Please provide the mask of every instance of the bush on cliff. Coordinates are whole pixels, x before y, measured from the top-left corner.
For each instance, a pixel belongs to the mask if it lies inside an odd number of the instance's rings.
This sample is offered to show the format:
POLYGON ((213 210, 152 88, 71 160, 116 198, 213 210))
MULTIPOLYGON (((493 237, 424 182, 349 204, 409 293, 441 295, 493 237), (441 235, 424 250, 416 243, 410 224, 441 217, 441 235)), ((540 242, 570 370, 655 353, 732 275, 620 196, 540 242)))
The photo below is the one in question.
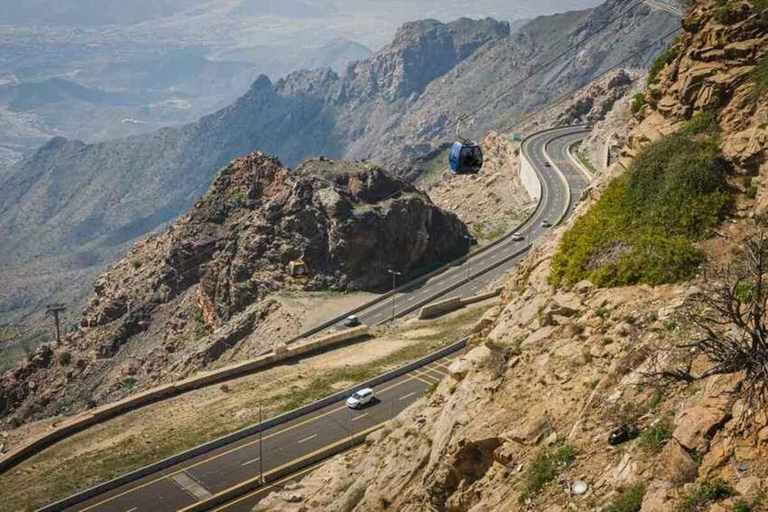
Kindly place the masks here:
POLYGON ((710 236, 713 228, 721 221, 730 201, 731 194, 726 181, 728 167, 719 150, 716 117, 711 112, 695 116, 682 130, 646 147, 628 171, 608 185, 602 196, 587 214, 578 219, 571 230, 565 234, 553 259, 552 281, 556 284, 577 282, 586 278, 599 286, 617 286, 641 283, 655 285, 688 279, 693 276, 703 256, 693 242, 710 236))

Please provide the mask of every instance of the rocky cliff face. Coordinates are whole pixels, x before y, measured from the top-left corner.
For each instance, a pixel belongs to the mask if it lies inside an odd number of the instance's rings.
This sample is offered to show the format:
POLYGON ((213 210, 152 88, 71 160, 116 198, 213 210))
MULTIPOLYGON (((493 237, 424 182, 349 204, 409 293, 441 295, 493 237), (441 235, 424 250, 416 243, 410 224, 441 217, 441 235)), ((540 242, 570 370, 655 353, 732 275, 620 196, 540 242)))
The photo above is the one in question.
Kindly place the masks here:
MULTIPOLYGON (((490 311, 476 326, 477 333, 464 356, 450 366, 449 375, 435 391, 368 438, 365 448, 338 458, 284 492, 270 495, 255 510, 453 510, 637 510, 658 512, 673 510, 762 510, 768 482, 768 418, 758 409, 747 424, 738 421, 747 406, 740 391, 744 374, 712 376, 695 385, 654 386, 649 376, 678 344, 690 341, 691 327, 680 311, 692 291, 705 284, 705 276, 685 284, 598 289, 586 281, 564 290, 550 285, 550 259, 568 224, 535 245, 531 255, 509 275, 500 308, 490 311), (608 433, 626 424, 637 425, 639 437, 611 447, 608 433), (574 484, 577 480, 587 484, 584 495, 574 484)), ((716 3, 704 0, 695 3, 683 20, 684 33, 664 59, 648 90, 649 103, 641 110, 618 163, 610 167, 585 193, 576 215, 589 209, 609 181, 623 172, 644 145, 678 129, 691 114, 714 108, 720 129, 719 147, 734 168, 733 186, 743 190, 741 173, 751 173, 756 193, 738 194, 734 212, 718 238, 701 244, 712 265, 723 262, 765 204, 763 182, 768 169, 766 86, 760 74, 768 59, 768 24, 755 6, 747 2, 716 3)), ((693 364, 706 370, 708 361, 699 357, 693 364)))
MULTIPOLYGON (((590 36, 595 27, 623 9, 623 1, 611 0, 595 10, 538 18, 511 35, 507 23, 463 19, 447 24, 430 20, 406 24, 392 43, 369 59, 351 64, 341 76, 330 69, 298 72, 274 83, 264 76, 255 81, 249 91, 231 106, 186 126, 121 140, 89 145, 57 138, 7 175, 0 189, 0 281, 7 283, 0 300, 0 311, 15 312, 51 301, 78 303, 84 295, 85 286, 109 262, 129 248, 133 240, 163 226, 188 209, 207 188, 218 170, 232 159, 255 150, 276 154, 290 166, 315 155, 355 160, 368 159, 406 176, 415 176, 410 161, 453 139, 455 130, 449 125, 460 113, 470 111, 573 44, 590 36), (563 35, 553 42, 552 33, 563 35)), ((480 135, 487 129, 506 125, 522 112, 546 102, 552 95, 576 88, 676 23, 674 16, 642 6, 626 17, 621 30, 606 30, 590 40, 579 56, 550 69, 474 117, 467 135, 480 135)), ((628 65, 641 65, 660 48, 651 48, 628 65)))
POLYGON ((20 420, 63 412, 103 402, 129 392, 133 382, 151 383, 172 380, 216 361, 226 352, 237 349, 242 342, 258 353, 281 341, 281 335, 259 336, 260 328, 285 314, 271 295, 279 291, 373 289, 390 283, 389 268, 399 269, 405 274, 434 267, 465 253, 467 229, 458 218, 435 207, 427 195, 374 165, 312 159, 292 172, 275 159, 256 152, 233 162, 221 171, 207 194, 195 204, 194 208, 162 234, 145 240, 96 280, 94 292, 82 314, 79 330, 69 335, 61 347, 44 344, 29 361, 8 372, 0 383, 0 412, 20 420), (309 277, 295 278, 288 274, 289 262, 302 258, 309 270, 309 277))

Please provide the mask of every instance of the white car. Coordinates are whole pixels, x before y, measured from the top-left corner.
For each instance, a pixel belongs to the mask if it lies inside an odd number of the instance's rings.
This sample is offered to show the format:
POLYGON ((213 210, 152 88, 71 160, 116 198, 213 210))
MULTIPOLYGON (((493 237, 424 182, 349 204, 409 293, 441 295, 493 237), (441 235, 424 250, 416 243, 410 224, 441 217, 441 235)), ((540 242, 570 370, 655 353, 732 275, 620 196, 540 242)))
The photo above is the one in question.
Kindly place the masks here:
POLYGON ((371 402, 374 397, 374 390, 370 388, 364 388, 353 393, 347 400, 346 404, 349 408, 356 409, 360 408, 367 404, 371 402))
POLYGON ((524 237, 521 233, 517 232, 514 232, 511 238, 514 241, 520 241, 524 239, 524 237))

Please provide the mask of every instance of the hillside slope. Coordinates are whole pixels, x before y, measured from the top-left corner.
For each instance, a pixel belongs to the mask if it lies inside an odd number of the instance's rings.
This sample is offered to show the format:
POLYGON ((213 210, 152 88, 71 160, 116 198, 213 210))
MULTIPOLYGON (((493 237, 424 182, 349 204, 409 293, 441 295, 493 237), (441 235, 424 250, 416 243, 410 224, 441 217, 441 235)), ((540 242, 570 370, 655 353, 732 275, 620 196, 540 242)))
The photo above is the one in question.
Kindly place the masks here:
MULTIPOLYGON (((768 485, 768 421, 763 402, 753 402, 747 390, 766 385, 763 348, 753 353, 754 361, 723 362, 696 342, 699 335, 716 339, 731 330, 735 344, 745 328, 723 321, 716 310, 700 308, 721 290, 724 278, 743 261, 731 255, 760 224, 754 221, 765 213, 764 179, 768 171, 768 78, 768 20, 759 14, 764 9, 743 1, 723 2, 697 0, 683 20, 684 33, 652 70, 646 97, 619 163, 612 166, 585 193, 574 220, 547 237, 509 277, 502 298, 503 305, 483 317, 466 354, 448 369, 449 376, 431 393, 369 438, 364 448, 338 458, 284 493, 273 493, 254 510, 441 510, 455 511, 526 510, 601 510, 611 512, 765 510, 768 485), (644 285, 599 288, 587 280, 553 287, 552 255, 563 252, 562 238, 593 216, 622 204, 615 194, 618 185, 646 172, 650 154, 676 163, 678 158, 699 157, 697 143, 717 153, 728 165, 715 167, 728 184, 732 202, 724 223, 694 242, 705 258, 692 279, 655 287, 644 285), (659 156, 658 149, 685 136, 694 143, 659 156), (609 444, 609 435, 620 427, 619 435, 609 444), (709 335, 699 327, 715 325, 709 335)), ((748 305, 760 286, 736 281, 733 304, 748 305)), ((672 183, 694 165, 683 169, 659 167, 660 183, 672 183)), ((616 253, 593 260, 585 272, 616 264, 616 253)), ((684 188, 700 186, 695 180, 674 183, 684 188)), ((681 219, 692 212, 679 211, 681 219)))
POLYGON ((257 152, 231 163, 221 171, 206 195, 187 213, 162 234, 144 240, 96 281, 93 294, 82 314, 79 328, 67 336, 62 345, 43 343, 29 359, 7 372, 0 380, 0 415, 16 422, 74 411, 112 400, 160 382, 176 380, 237 353, 239 359, 255 356, 295 335, 301 325, 275 296, 310 291, 372 290, 390 283, 389 268, 401 269, 405 277, 435 267, 467 253, 466 228, 457 217, 436 207, 426 194, 370 164, 311 159, 292 172, 277 160, 257 152), (310 275, 298 278, 288 273, 289 262, 302 258, 310 275))

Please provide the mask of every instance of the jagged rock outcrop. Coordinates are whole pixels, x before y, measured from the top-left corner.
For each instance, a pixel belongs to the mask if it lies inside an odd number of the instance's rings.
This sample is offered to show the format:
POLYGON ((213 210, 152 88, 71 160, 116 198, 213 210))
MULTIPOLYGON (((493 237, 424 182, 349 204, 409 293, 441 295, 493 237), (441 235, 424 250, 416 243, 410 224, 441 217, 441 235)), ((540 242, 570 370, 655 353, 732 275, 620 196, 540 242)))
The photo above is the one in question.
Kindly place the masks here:
MULTIPOLYGON (((399 269, 406 278, 410 273, 434 267, 465 254, 467 229, 457 217, 436 207, 425 193, 371 164, 339 162, 324 159, 308 161, 292 172, 274 158, 255 152, 226 166, 219 174, 207 194, 196 203, 193 209, 162 234, 141 242, 95 282, 94 293, 83 312, 80 329, 69 335, 61 348, 43 344, 34 358, 11 371, 0 382, 0 413, 14 413, 17 420, 47 415, 102 402, 126 393, 124 378, 152 382, 172 380, 212 363, 258 332, 259 326, 280 313, 280 304, 269 297, 279 290, 370 290, 391 283, 387 269, 399 269), (302 258, 309 270, 309 277, 295 278, 288 273, 289 262, 302 258)), ((255 342, 260 351, 281 341, 276 336, 255 342)))
MULTIPOLYGON (((682 385, 655 387, 653 377, 677 346, 690 341, 691 328, 681 310, 693 290, 704 283, 704 276, 686 284, 599 289, 586 280, 566 289, 550 285, 550 259, 568 224, 546 236, 508 277, 501 305, 481 321, 466 353, 453 363, 437 390, 370 436, 364 449, 337 458, 292 488, 293 504, 273 494, 255 508, 259 511, 294 511, 310 505, 313 510, 480 510, 603 510, 621 495, 625 500, 616 509, 651 511, 686 510, 759 510, 766 505, 757 498, 768 489, 768 415, 756 410, 747 424, 738 421, 747 406, 740 392, 743 374, 709 376, 696 387, 682 385), (609 433, 626 424, 637 425, 640 435, 617 446, 608 445, 609 433), (573 461, 551 463, 566 446, 573 448, 573 461), (575 479, 588 483, 586 496, 570 492, 575 479), (457 465, 457 456, 473 463, 457 465)), ((757 187, 756 200, 739 193, 733 214, 717 239, 700 243, 712 263, 724 262, 751 222, 750 217, 764 211, 763 179, 768 173, 766 86, 753 72, 768 60, 768 24, 750 3, 700 0, 686 13, 683 36, 675 44, 677 54, 661 72, 658 86, 652 79, 648 105, 642 109, 618 163, 602 173, 581 199, 577 216, 589 209, 610 180, 621 174, 644 145, 678 129, 692 114, 715 106, 720 132, 718 144, 737 174, 729 179, 739 189, 743 175, 749 173, 757 187)), ((693 362, 706 369, 706 357, 693 362)))

